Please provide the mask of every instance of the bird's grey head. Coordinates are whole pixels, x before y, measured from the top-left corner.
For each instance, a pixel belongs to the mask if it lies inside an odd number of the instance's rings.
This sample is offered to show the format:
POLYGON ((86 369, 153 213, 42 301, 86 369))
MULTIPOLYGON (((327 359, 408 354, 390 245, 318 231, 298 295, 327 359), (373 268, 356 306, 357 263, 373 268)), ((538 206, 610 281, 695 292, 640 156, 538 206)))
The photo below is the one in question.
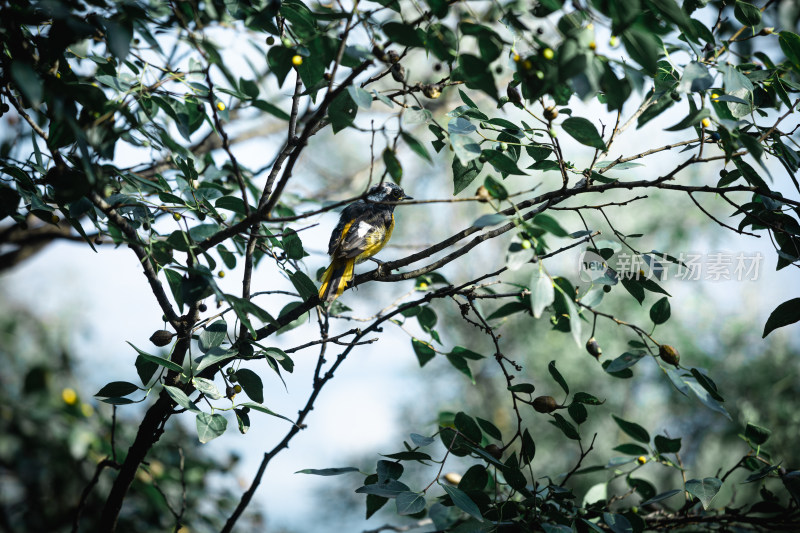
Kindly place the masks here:
POLYGON ((381 183, 370 188, 367 194, 367 200, 373 202, 393 202, 412 198, 406 195, 402 188, 392 183, 381 183))

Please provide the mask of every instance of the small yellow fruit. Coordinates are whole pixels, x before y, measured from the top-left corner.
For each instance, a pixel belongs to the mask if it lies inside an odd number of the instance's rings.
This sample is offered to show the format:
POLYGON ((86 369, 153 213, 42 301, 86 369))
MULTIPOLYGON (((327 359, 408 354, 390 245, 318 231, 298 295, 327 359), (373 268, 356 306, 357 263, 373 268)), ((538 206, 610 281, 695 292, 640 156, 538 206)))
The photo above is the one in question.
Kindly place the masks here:
POLYGON ((173 213, 173 217, 175 221, 180 221, 182 217, 180 213, 173 213))
POLYGON ((424 282, 421 282, 418 286, 418 290, 423 291, 427 290, 428 288, 428 284, 424 282))
POLYGON ((459 474, 454 472, 450 472, 444 475, 444 477, 445 481, 452 485, 458 485, 463 477, 459 474))
POLYGON ((525 60, 522 64, 522 66, 524 70, 528 70, 532 69, 533 65, 533 63, 529 60, 525 60))
POLYGON ((706 128, 710 127, 711 123, 709 119, 708 118, 704 118, 701 123, 704 128, 706 128))
POLYGON ((530 249, 532 246, 531 241, 526 239, 521 242, 521 247, 524 249, 530 249))
POLYGON ((519 54, 515 53, 514 53, 512 57, 512 58, 514 62, 518 62, 521 60, 521 56, 519 54))
POLYGON ((717 93, 712 93, 711 96, 712 100, 715 100, 719 98, 719 94, 717 93))
POLYGON ((641 465, 645 464, 647 462, 647 458, 644 456, 639 456, 637 459, 637 463, 639 463, 641 465))
POLYGON ((217 274, 219 278, 224 278, 225 276, 225 271, 221 270, 217 274))
POLYGON ((87 418, 91 417, 94 413, 95 412, 93 407, 90 404, 84 403, 81 406, 81 412, 83 416, 87 418))
POLYGON ((219 111, 223 111, 227 108, 226 107, 224 103, 220 101, 221 102, 217 102, 216 106, 219 111))
POLYGON ((61 75, 58 71, 56 74, 56 78, 59 79, 61 78, 61 75))
POLYGON ((298 55, 294 55, 291 60, 294 66, 298 66, 302 65, 303 61, 303 60, 302 56, 298 55))
POLYGON ((609 45, 614 48, 618 46, 619 42, 619 41, 617 37, 612 35, 609 40, 609 45))
POLYGON ((55 214, 52 214, 51 217, 51 221, 53 224, 57 224, 60 222, 60 218, 55 214))
POLYGON ((238 384, 233 387, 234 393, 238 394, 239 393, 243 390, 242 389, 241 385, 238 384))
POLYGON ((596 43, 595 41, 591 41, 588 46, 591 50, 596 50, 596 43))
POLYGON ((77 401, 78 397, 76 391, 71 388, 64 388, 61 393, 61 396, 64 403, 68 405, 74 405, 77 401))
POLYGON ((554 55, 554 51, 550 48, 545 48, 542 53, 543 57, 547 60, 549 60, 553 59, 554 55))

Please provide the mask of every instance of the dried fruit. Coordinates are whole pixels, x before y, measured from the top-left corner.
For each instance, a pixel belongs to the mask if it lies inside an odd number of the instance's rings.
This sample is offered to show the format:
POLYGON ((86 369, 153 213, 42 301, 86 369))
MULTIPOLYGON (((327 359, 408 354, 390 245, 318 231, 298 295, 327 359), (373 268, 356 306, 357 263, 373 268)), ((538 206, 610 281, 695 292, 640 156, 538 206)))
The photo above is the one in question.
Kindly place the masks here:
POLYGON ((508 85, 507 90, 507 94, 509 101, 515 104, 521 104, 522 100, 521 94, 517 88, 511 85, 508 85))
POLYGON ((555 399, 551 396, 539 396, 533 400, 533 406, 536 411, 542 413, 550 413, 554 411, 559 407, 555 399))
POLYGON ((501 460, 503 452, 501 448, 495 444, 490 444, 485 447, 485 451, 489 454, 496 459, 501 460))
POLYGON ((602 354, 602 349, 599 345, 594 337, 591 337, 586 344, 586 348, 589 354, 598 359, 602 354))
POLYGON ((558 117, 558 111, 554 106, 550 106, 546 108, 545 108, 543 113, 544 117, 547 121, 551 121, 558 117))
POLYGON ((441 95, 441 86, 437 84, 432 84, 428 85, 423 85, 422 90, 423 94, 428 98, 433 99, 438 99, 441 95))
POLYGON ((155 345, 160 347, 165 346, 170 343, 175 334, 169 331, 165 330, 156 330, 151 336, 149 340, 155 345))
POLYGON ((395 81, 402 83, 405 81, 405 70, 403 66, 398 63, 394 63, 390 70, 392 77, 395 81))
POLYGON ((677 350, 673 346, 665 344, 662 344, 659 349, 659 355, 664 362, 678 366, 680 360, 680 356, 677 350))

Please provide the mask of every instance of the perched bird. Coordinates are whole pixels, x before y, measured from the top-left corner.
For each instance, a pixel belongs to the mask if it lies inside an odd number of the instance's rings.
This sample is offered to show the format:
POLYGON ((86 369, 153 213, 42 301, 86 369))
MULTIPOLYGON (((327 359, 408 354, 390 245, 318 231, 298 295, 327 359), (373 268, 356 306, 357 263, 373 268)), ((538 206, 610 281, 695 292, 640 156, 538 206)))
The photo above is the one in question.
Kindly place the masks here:
POLYGON ((328 252, 332 259, 330 265, 323 274, 319 297, 324 302, 331 302, 340 296, 354 276, 354 265, 361 262, 374 255, 388 242, 392 234, 395 222, 393 213, 395 205, 383 204, 378 202, 394 202, 411 198, 399 186, 389 183, 381 183, 369 189, 366 200, 359 200, 347 206, 342 212, 338 223, 331 235, 328 252))

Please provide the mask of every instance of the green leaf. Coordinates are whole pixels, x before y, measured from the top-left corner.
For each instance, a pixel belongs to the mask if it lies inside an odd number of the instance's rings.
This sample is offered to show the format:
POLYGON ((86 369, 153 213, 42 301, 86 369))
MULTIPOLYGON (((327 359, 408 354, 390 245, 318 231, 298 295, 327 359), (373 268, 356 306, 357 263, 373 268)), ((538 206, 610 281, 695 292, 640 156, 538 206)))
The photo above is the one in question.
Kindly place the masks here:
POLYGON ((540 262, 538 269, 534 273, 530 283, 531 296, 530 297, 533 315, 536 319, 540 318, 545 308, 553 303, 555 299, 555 292, 552 279, 546 274, 540 262))
POLYGON ((679 91, 686 93, 697 92, 701 92, 706 90, 712 86, 714 79, 708 71, 706 67, 696 62, 691 62, 685 68, 677 89, 679 91))
POLYGON ((227 420, 224 416, 217 414, 212 414, 201 412, 196 416, 196 424, 199 441, 202 443, 206 443, 220 436, 225 432, 227 425, 227 420))
MULTIPOLYGON (((284 230, 284 235, 281 241, 286 254, 289 259, 299 260, 308 255, 303 248, 302 241, 295 231, 289 227, 284 230)), ((312 292, 316 293, 316 289, 312 292)), ((302 292, 298 290, 301 294, 302 297, 302 292)))
POLYGON ((635 423, 627 421, 616 416, 617 415, 612 415, 615 421, 623 431, 635 440, 648 444, 650 441, 649 433, 641 426, 635 423))
POLYGON ((702 480, 693 479, 686 482, 685 487, 686 491, 693 495, 701 501, 703 508, 707 510, 711 502, 719 491, 722 485, 722 481, 714 477, 709 477, 702 480))
POLYGON ((115 381, 109 383, 100 389, 95 395, 97 397, 104 397, 108 398, 113 397, 124 397, 140 389, 139 387, 131 383, 124 381, 115 381))
POLYGON ((431 456, 425 453, 416 451, 406 451, 404 452, 399 452, 397 453, 384 455, 384 457, 401 461, 429 461, 432 459, 431 456))
POLYGON ((432 444, 436 440, 432 437, 428 437, 414 433, 410 433, 410 437, 415 446, 422 447, 432 444))
POLYGON ((701 123, 702 119, 709 117, 711 113, 708 108, 701 108, 691 112, 690 114, 678 123, 665 129, 665 131, 677 131, 691 127, 701 123))
POLYGON ((681 447, 681 438, 673 439, 660 435, 656 435, 654 439, 655 448, 660 454, 669 453, 676 453, 680 451, 681 447))
POLYGON ((597 149, 601 151, 605 150, 606 146, 594 125, 588 120, 582 117, 569 117, 561 125, 564 130, 572 137, 580 143, 597 149))
POLYGON ((656 503, 665 500, 674 496, 684 491, 677 489, 667 491, 659 494, 645 501, 640 504, 642 507, 656 503))
POLYGON ((178 405, 190 411, 194 412, 198 412, 200 411, 194 402, 191 401, 188 397, 182 390, 178 388, 173 386, 169 386, 165 385, 164 388, 166 391, 178 405))
POLYGON ((657 35, 641 26, 632 26, 623 31, 621 36, 623 43, 631 58, 641 65, 648 74, 655 75, 657 68, 658 58, 662 49, 662 44, 657 35))
POLYGON ((367 91, 354 85, 351 85, 347 87, 348 94, 349 93, 352 100, 360 107, 364 109, 370 109, 372 102, 372 95, 367 91))
POLYGON ((509 219, 505 215, 497 213, 495 214, 489 214, 483 215, 474 221, 472 225, 477 228, 482 228, 497 225, 505 222, 509 219))
POLYGON ((475 380, 473 375, 469 367, 466 359, 458 355, 451 353, 447 353, 446 357, 452 366, 467 376, 473 384, 475 384, 475 380))
POLYGON ((502 435, 499 429, 493 424, 487 420, 483 419, 479 417, 475 417, 479 425, 484 432, 491 437, 497 440, 502 440, 502 435))
POLYGON ((550 233, 558 237, 566 237, 570 234, 552 217, 545 214, 539 214, 533 219, 533 223, 540 227, 542 227, 550 233))
POLYGON ((264 402, 263 389, 263 384, 261 378, 253 371, 245 368, 241 368, 235 372, 238 380, 248 397, 260 404, 264 402))
POLYGON ((769 438, 771 434, 771 430, 754 424, 748 423, 745 430, 745 437, 753 444, 757 446, 763 445, 769 438))
POLYGON ((762 337, 763 338, 776 329, 780 328, 800 321, 800 298, 794 298, 783 303, 773 310, 766 323, 762 337))
POLYGON ((198 365, 195 369, 195 373, 199 373, 212 365, 229 359, 237 355, 237 351, 230 349, 226 350, 222 348, 218 347, 212 349, 205 355, 197 359, 198 365))
POLYGON ((633 533, 634 531, 632 526, 625 516, 615 513, 604 512, 603 515, 604 522, 606 523, 613 533, 633 533))
POLYGON ((211 380, 199 377, 195 377, 192 379, 192 383, 197 390, 206 396, 212 399, 217 400, 223 397, 217 388, 215 384, 211 380))
POLYGON ((424 145, 417 139, 404 131, 402 131, 401 135, 403 139, 412 151, 427 161, 432 162, 432 159, 424 145))
POLYGON ((475 443, 479 443, 482 439, 482 433, 480 428, 476 422, 470 416, 463 412, 459 412, 455 415, 454 422, 455 426, 461 434, 475 443))
POLYGON ((337 96, 331 103, 328 110, 328 114, 334 134, 352 125, 356 116, 358 107, 350 96, 348 92, 344 91, 337 96))
POLYGON ((779 43, 782 50, 788 59, 793 63, 796 68, 800 68, 800 36, 790 31, 783 31, 779 33, 779 43))
POLYGON ((486 149, 481 151, 481 156, 498 171, 504 174, 517 175, 526 175, 526 173, 519 169, 515 161, 511 158, 498 150, 492 149, 486 149))
POLYGON ((658 325, 666 322, 670 318, 671 310, 669 302, 667 297, 663 297, 652 306, 650 310, 650 317, 654 324, 658 325))
POLYGON ((256 100, 251 104, 256 108, 271 114, 274 116, 283 120, 290 120, 290 115, 288 114, 277 106, 269 102, 262 100, 256 100))
POLYGON ((584 392, 576 392, 573 396, 573 402, 580 403, 587 405, 600 405, 604 403, 604 401, 600 401, 599 399, 592 395, 584 392))
POLYGON ((387 147, 383 152, 383 160, 389 173, 389 174, 396 183, 400 184, 403 173, 402 167, 393 150, 387 147))
POLYGON ((401 493, 410 491, 409 487, 403 483, 393 479, 389 479, 381 482, 365 485, 355 490, 356 493, 366 494, 388 498, 394 498, 401 493))
POLYGON ((424 47, 424 43, 425 36, 422 30, 410 24, 406 24, 398 22, 388 22, 381 27, 385 35, 392 41, 403 46, 416 47, 424 47))
POLYGON ((638 456, 646 456, 650 453, 647 449, 637 444, 631 443, 627 443, 614 447, 613 450, 614 450, 627 455, 638 456))
POLYGON ((360 470, 355 467, 339 467, 335 468, 313 469, 306 469, 300 470, 295 472, 295 474, 299 473, 311 475, 326 476, 334 476, 341 475, 347 473, 353 472, 357 472, 360 470))
POLYGON ((418 513, 424 510, 426 506, 426 502, 423 494, 414 493, 414 492, 407 491, 397 494, 396 499, 396 503, 397 513, 400 515, 410 515, 418 513))
POLYGON ((290 280, 300 296, 305 302, 317 295, 317 288, 311 279, 302 271, 299 270, 289 274, 290 280))
POLYGON ((448 485, 442 485, 445 491, 450 497, 454 505, 479 521, 483 523, 483 518, 478 507, 469 497, 466 493, 459 489, 448 485))
POLYGON ((734 9, 734 15, 739 22, 746 26, 756 26, 761 22, 762 16, 759 8, 752 4, 739 0, 737 0, 734 9))
POLYGON ((182 367, 179 365, 167 359, 146 353, 136 347, 132 343, 128 342, 128 344, 136 350, 140 357, 148 361, 164 367, 170 370, 178 373, 182 373, 182 367))
POLYGON ((655 496, 656 494, 656 490, 654 486, 649 482, 643 479, 628 477, 627 480, 628 485, 636 491, 644 501, 655 496))
POLYGON ((227 331, 227 323, 223 320, 217 320, 206 327, 200 335, 199 340, 199 347, 202 352, 206 353, 213 348, 220 346, 226 337, 227 331))
POLYGON ((569 394, 569 388, 566 382, 560 372, 556 369, 556 365, 555 361, 551 361, 548 366, 548 370, 551 375, 556 382, 562 388, 566 394, 569 394))
POLYGON ((560 429, 564 434, 568 438, 574 440, 582 440, 576 428, 561 415, 557 413, 552 413, 553 420, 548 421, 552 424, 560 429))
POLYGON ((433 359, 436 353, 430 344, 419 340, 413 337, 412 342, 412 346, 417 357, 421 368, 425 366, 424 365, 432 359, 433 359))
POLYGON ((262 405, 256 403, 250 402, 245 402, 247 403, 240 404, 239 407, 248 407, 251 409, 288 421, 294 425, 294 421, 287 417, 279 414, 269 409, 262 405))
POLYGON ((483 163, 476 159, 469 161, 465 166, 461 163, 458 157, 454 157, 452 165, 454 181, 454 190, 453 194, 456 195, 463 191, 476 178, 483 168, 483 163))
POLYGON ((530 383, 519 383, 507 386, 507 390, 511 392, 517 392, 527 394, 532 394, 535 390, 534 384, 530 383))
POLYGON ((582 424, 588 417, 588 413, 586 409, 582 404, 578 403, 572 403, 568 408, 568 412, 571 418, 578 424, 582 424))
POLYGON ((634 352, 626 352, 621 355, 612 361, 605 369, 606 372, 611 373, 619 372, 632 366, 639 362, 647 353, 639 350, 634 352))

